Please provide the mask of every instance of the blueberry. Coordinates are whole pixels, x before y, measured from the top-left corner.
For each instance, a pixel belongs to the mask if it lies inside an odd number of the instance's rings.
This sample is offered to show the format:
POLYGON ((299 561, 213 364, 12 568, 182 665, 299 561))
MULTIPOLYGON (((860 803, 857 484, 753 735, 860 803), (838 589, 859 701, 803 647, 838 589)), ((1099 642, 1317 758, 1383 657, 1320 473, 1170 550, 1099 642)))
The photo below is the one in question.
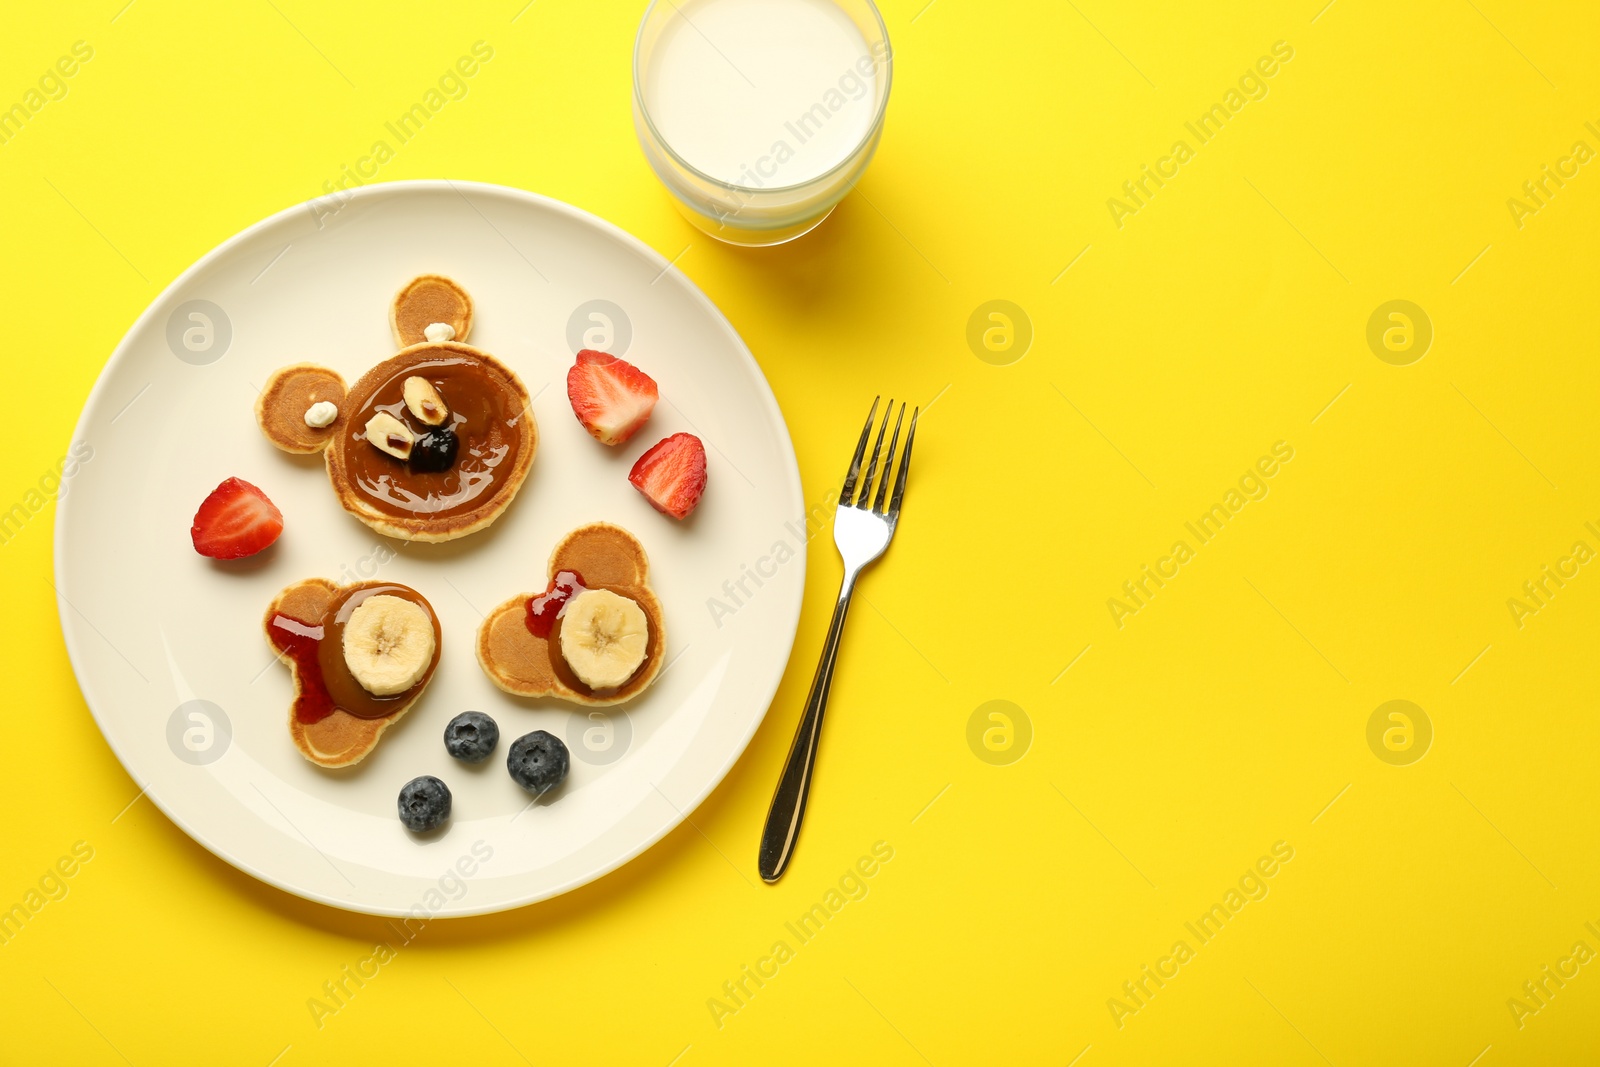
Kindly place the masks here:
POLYGON ((480 712, 468 711, 457 716, 448 723, 444 735, 444 741, 448 754, 467 763, 479 763, 489 758, 498 743, 499 731, 497 725, 491 717, 480 712))
POLYGON ((507 769, 513 780, 536 797, 559 785, 567 775, 570 761, 567 746, 559 739, 542 729, 520 737, 511 744, 507 760, 507 769))
POLYGON ((433 776, 421 776, 411 780, 401 789, 398 800, 398 812, 400 820, 409 829, 416 832, 423 832, 435 829, 447 820, 451 811, 452 799, 450 791, 443 781, 433 776))
POLYGON ((445 426, 423 433, 414 443, 409 460, 412 470, 420 472, 437 472, 447 470, 453 466, 458 450, 458 439, 453 429, 445 426))

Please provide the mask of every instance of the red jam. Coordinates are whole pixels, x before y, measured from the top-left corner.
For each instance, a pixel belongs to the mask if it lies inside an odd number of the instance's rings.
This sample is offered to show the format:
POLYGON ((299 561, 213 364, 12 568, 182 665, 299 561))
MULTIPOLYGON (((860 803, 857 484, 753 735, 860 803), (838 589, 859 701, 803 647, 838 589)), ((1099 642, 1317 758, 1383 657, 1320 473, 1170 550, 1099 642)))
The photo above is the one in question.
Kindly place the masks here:
POLYGON ((325 684, 320 663, 319 650, 324 632, 323 625, 312 625, 278 613, 272 620, 270 631, 273 644, 294 661, 300 683, 293 709, 295 720, 305 724, 316 723, 332 713, 334 704, 325 684))
POLYGON ((563 615, 570 600, 578 594, 586 590, 582 576, 575 571, 562 569, 552 578, 548 589, 544 594, 531 597, 527 601, 526 623, 530 632, 537 637, 549 639, 557 619, 563 615))

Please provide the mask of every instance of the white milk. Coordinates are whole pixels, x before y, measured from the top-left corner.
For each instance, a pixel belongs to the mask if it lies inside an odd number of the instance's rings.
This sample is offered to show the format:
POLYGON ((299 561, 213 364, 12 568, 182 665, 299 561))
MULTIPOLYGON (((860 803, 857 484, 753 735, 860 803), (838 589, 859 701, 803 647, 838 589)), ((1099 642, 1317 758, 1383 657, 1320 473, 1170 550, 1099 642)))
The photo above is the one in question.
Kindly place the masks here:
POLYGON ((692 167, 724 183, 759 189, 791 186, 817 178, 847 159, 870 132, 878 103, 874 71, 884 61, 844 12, 828 0, 674 0, 680 13, 663 28, 644 78, 646 106, 663 140, 692 167))

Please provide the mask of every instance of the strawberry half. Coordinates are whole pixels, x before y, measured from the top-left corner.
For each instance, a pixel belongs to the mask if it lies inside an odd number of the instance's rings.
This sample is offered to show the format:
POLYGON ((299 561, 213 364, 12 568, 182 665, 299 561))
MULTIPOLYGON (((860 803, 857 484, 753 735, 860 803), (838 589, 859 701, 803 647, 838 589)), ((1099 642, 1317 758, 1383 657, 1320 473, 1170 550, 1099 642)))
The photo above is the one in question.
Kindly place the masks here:
POLYGON ((576 362, 566 376, 568 395, 575 415, 593 437, 607 445, 619 445, 629 440, 649 418, 659 397, 657 382, 638 368, 610 354, 586 349, 578 352, 576 362))
POLYGON ((201 555, 217 559, 237 559, 255 554, 275 542, 283 530, 283 519, 280 511, 258 487, 232 476, 219 485, 202 503, 193 521, 191 536, 195 550, 201 555))
POLYGON ((706 455, 703 444, 698 437, 687 433, 677 433, 659 442, 642 455, 630 471, 629 480, 657 510, 681 520, 693 510, 702 496, 707 480, 706 455))

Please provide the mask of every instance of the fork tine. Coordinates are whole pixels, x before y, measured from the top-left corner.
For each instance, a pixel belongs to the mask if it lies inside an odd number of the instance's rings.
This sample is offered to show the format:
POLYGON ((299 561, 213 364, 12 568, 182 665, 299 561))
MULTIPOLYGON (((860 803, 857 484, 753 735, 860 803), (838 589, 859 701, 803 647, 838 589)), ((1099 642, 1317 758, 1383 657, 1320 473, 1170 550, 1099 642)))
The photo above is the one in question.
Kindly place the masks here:
MULTIPOLYGON (((894 432, 891 437, 889 448, 884 460, 884 473, 871 508, 875 513, 881 516, 885 514, 884 508, 886 496, 889 489, 899 435, 906 405, 902 403, 896 416, 894 432)), ((887 425, 888 412, 886 409, 885 425, 887 425)))
POLYGON ((890 518, 897 519, 900 511, 908 473, 916 425, 920 408, 915 408, 907 433, 907 439, 901 458, 888 514, 890 518))
POLYGON ((839 499, 840 506, 851 506, 857 477, 864 454, 867 442, 875 417, 878 404, 881 397, 875 397, 867 420, 852 459, 839 499))
MULTIPOLYGON (((865 508, 870 505, 882 443, 887 429, 889 412, 893 409, 893 400, 891 399, 885 409, 885 418, 879 429, 865 476, 857 506, 865 508)), ((887 471, 887 462, 884 469, 887 471)))

